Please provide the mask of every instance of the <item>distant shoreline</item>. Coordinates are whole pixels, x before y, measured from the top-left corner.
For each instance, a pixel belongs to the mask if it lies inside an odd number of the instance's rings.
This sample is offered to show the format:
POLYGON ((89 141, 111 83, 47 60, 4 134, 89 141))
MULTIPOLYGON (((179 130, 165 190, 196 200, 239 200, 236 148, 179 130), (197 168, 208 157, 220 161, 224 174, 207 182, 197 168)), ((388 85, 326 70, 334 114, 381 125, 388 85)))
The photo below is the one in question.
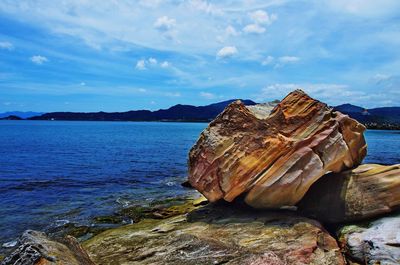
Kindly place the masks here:
MULTIPOLYGON (((213 120, 44 120, 20 119, 16 120, 8 119, 0 119, 0 123, 2 121, 37 121, 58 122, 127 122, 148 123, 155 123, 159 122, 164 123, 204 123, 206 124, 211 122, 213 120)), ((363 124, 368 130, 385 131, 400 131, 400 126, 398 127, 393 127, 391 126, 379 128, 373 127, 363 124)))

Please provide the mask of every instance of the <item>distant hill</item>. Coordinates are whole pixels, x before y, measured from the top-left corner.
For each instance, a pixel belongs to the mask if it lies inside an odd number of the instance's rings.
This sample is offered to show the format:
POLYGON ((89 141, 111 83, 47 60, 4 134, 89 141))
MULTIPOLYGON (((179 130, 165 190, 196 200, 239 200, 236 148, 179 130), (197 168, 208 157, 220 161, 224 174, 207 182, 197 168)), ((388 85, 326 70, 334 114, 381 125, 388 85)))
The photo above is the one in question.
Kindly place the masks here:
MULTIPOLYGON (((166 109, 162 109, 155 111, 141 110, 122 112, 90 112, 86 113, 76 112, 57 112, 47 113, 42 115, 29 118, 31 120, 76 120, 99 121, 189 121, 209 121, 213 119, 228 105, 237 99, 234 99, 225 101, 204 106, 183 105, 179 104, 166 109)), ((256 103, 250 100, 241 100, 246 105, 255 105, 256 103)))
POLYGON ((400 107, 385 107, 379 108, 367 109, 357 106, 349 104, 345 104, 334 107, 334 109, 346 114, 364 124, 367 128, 374 129, 400 129, 400 107))
POLYGON ((8 112, 0 113, 0 118, 5 118, 11 116, 16 116, 22 118, 22 119, 26 119, 31 117, 38 116, 43 114, 43 112, 30 112, 32 111, 27 112, 15 111, 10 111, 12 112, 8 112))
MULTIPOLYGON (((87 121, 164 121, 193 122, 208 122, 214 119, 218 114, 222 112, 224 108, 236 99, 225 101, 204 106, 183 105, 179 104, 166 109, 161 109, 156 111, 142 110, 138 110, 123 112, 54 112, 36 115, 32 117, 35 112, 8 112, 7 115, 1 114, 0 119, 17 119, 27 117, 31 120, 64 120, 87 121)), ((346 114, 364 124, 367 128, 374 129, 396 129, 400 130, 400 107, 387 107, 368 109, 358 106, 350 104, 343 104, 332 108, 346 114)), ((251 100, 242 100, 245 105, 253 105, 258 104, 251 100)))
POLYGON ((22 118, 14 115, 8 115, 10 116, 0 118, 0 120, 22 120, 22 118))

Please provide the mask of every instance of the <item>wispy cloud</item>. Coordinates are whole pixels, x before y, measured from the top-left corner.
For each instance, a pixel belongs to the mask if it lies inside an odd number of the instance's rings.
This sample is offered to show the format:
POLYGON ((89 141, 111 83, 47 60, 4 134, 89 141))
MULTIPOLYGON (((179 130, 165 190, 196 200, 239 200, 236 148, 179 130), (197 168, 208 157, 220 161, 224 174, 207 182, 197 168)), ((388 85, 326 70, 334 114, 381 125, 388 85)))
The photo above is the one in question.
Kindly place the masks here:
POLYGON ((280 63, 286 64, 287 63, 295 63, 301 60, 300 59, 299 57, 291 56, 281 56, 283 57, 279 57, 279 59, 278 59, 280 63))
POLYGON ((216 95, 212 93, 208 92, 200 92, 200 96, 204 98, 209 100, 217 98, 216 97, 216 95))
POLYGON ((14 48, 13 44, 9 42, 5 41, 1 41, 0 44, 0 49, 9 50, 13 50, 14 48))
POLYGON ((134 67, 138 70, 146 70, 145 61, 146 60, 141 59, 143 60, 138 60, 136 64, 136 67, 134 67))
POLYGON ((250 25, 246 25, 243 29, 244 32, 247 33, 253 33, 260 34, 265 32, 266 30, 266 29, 258 24, 248 24, 250 25))
POLYGON ((270 25, 271 24, 278 18, 276 14, 273 14, 269 15, 266 11, 262 10, 257 10, 249 14, 250 17, 255 23, 260 24, 270 25))
POLYGON ((30 60, 34 63, 38 65, 42 65, 43 63, 48 62, 48 59, 46 57, 39 55, 35 55, 31 57, 30 56, 30 60))
POLYGON ((165 38, 174 38, 176 35, 176 20, 167 16, 162 16, 157 19, 154 24, 154 28, 161 32, 165 38))
POLYGON ((147 59, 141 59, 137 61, 136 66, 135 68, 138 70, 145 70, 149 68, 150 67, 156 67, 158 66, 162 68, 167 68, 171 66, 171 63, 167 61, 159 62, 156 58, 152 57, 151 57, 147 59))

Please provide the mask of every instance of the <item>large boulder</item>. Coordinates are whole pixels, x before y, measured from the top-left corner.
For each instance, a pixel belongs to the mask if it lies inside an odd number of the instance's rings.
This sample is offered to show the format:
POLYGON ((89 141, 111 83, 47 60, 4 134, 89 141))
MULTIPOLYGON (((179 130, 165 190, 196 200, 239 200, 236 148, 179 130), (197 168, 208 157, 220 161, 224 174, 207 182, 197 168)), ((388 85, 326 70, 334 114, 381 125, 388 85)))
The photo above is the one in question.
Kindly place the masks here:
POLYGON ((315 183, 311 187, 299 204, 299 210, 308 215, 322 221, 329 222, 335 222, 354 221, 369 218, 396 210, 400 205, 400 165, 385 166, 374 164, 363 164, 357 168, 339 173, 331 173, 321 178, 315 183))
POLYGON ((296 90, 284 98, 271 112, 263 110, 263 106, 247 107, 238 101, 231 104, 201 133, 200 137, 189 153, 189 183, 212 202, 222 199, 230 202, 242 194, 247 204, 256 208, 270 208, 295 205, 304 195, 312 184, 327 172, 339 172, 359 165, 366 154, 366 145, 363 133, 366 127, 347 116, 333 110, 325 104, 313 99, 300 90, 296 90))
POLYGON ((339 241, 350 260, 363 264, 373 265, 378 264, 393 265, 400 264, 400 215, 390 217, 386 217, 367 223, 355 225, 349 225, 345 226, 339 230, 339 241))
POLYGON ((335 239, 326 232, 318 222, 287 212, 256 211, 251 209, 219 203, 200 207, 187 215, 183 214, 163 220, 145 219, 140 222, 106 231, 86 241, 83 245, 93 260, 98 264, 186 265, 209 264, 251 265, 272 264, 279 265, 302 264, 345 265, 343 257, 335 239))
POLYGON ((95 265, 90 259, 85 251, 76 240, 75 238, 68 236, 60 241, 56 241, 48 238, 46 234, 42 232, 30 230, 26 230, 20 238, 18 248, 16 249, 0 263, 2 265, 54 265, 58 264, 67 265, 95 265))

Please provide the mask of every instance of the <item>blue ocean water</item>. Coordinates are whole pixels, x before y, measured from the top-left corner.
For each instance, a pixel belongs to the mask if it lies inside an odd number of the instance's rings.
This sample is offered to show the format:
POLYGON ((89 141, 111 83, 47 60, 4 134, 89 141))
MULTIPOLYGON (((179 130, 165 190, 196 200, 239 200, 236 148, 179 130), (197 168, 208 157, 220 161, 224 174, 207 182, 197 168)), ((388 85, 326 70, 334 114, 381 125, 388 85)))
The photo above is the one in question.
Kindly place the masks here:
MULTIPOLYGON (((91 217, 113 213, 116 208, 132 204, 144 203, 153 200, 189 194, 189 190, 181 187, 180 183, 185 180, 187 172, 187 153, 207 124, 203 123, 116 122, 26 121, 0 121, 0 244, 12 240, 28 228, 41 230, 68 221, 86 225, 91 217)), ((365 162, 388 164, 400 163, 400 131, 367 131, 366 135, 369 151, 365 162)))

